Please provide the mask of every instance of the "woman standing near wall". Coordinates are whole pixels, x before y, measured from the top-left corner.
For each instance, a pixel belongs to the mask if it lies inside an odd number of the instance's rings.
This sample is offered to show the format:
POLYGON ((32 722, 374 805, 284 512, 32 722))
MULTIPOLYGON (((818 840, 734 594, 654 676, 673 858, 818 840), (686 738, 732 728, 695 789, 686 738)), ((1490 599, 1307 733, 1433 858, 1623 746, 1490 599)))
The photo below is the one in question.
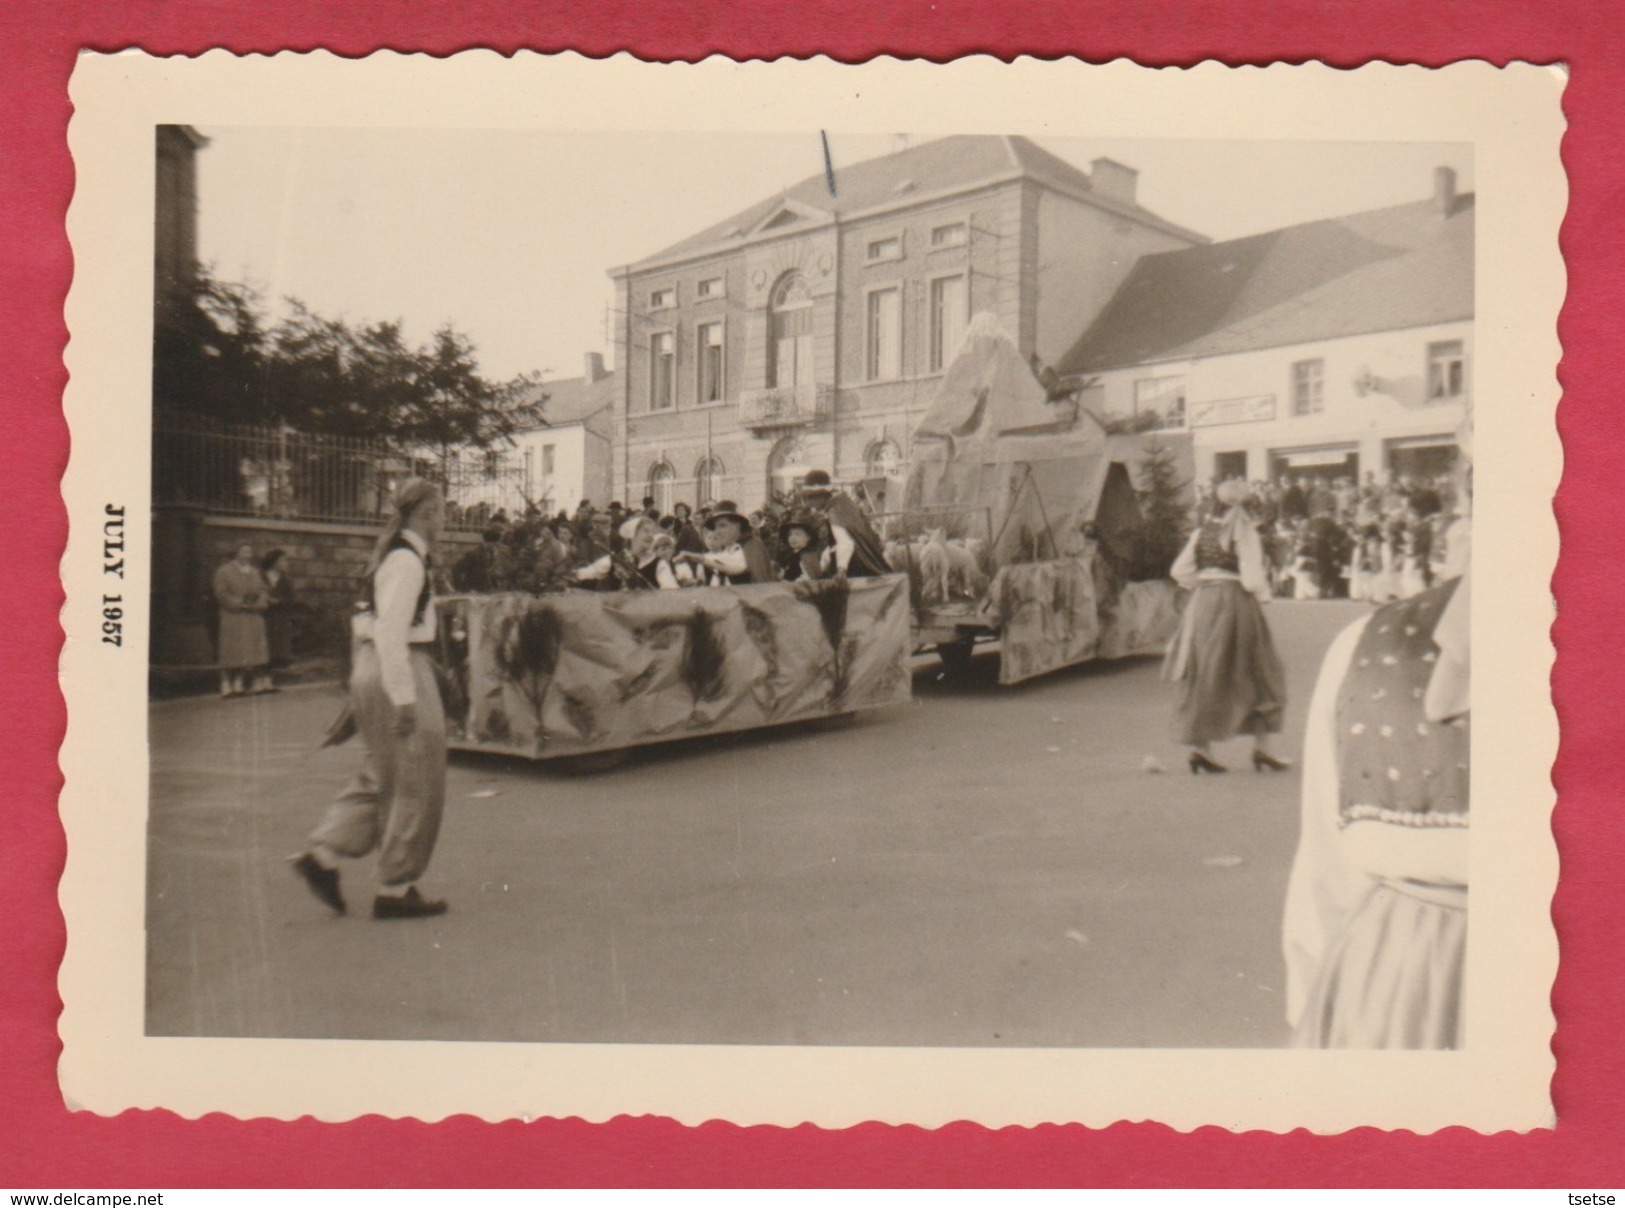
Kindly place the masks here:
POLYGON ((1259 535, 1245 502, 1249 489, 1243 480, 1231 480, 1217 488, 1214 512, 1194 531, 1171 571, 1175 582, 1192 591, 1165 667, 1165 676, 1180 685, 1174 726, 1176 740, 1190 747, 1190 771, 1216 773, 1228 770, 1211 758, 1210 743, 1246 733, 1254 738, 1252 761, 1256 770, 1282 771, 1290 766, 1269 753, 1269 735, 1281 732, 1286 698, 1284 670, 1260 605, 1272 598, 1259 535))
MULTIPOLYGON (((265 615, 270 668, 287 667, 292 661, 292 644, 293 610, 296 600, 295 588, 285 568, 285 552, 279 548, 269 551, 260 561, 260 568, 268 590, 268 606, 265 615)), ((276 691, 269 673, 266 677, 267 690, 276 691)))
POLYGON ((238 546, 234 559, 218 567, 213 580, 213 594, 219 609, 218 662, 221 668, 221 697, 233 697, 268 690, 268 679, 263 672, 270 659, 264 613, 269 605, 269 592, 249 543, 238 546))

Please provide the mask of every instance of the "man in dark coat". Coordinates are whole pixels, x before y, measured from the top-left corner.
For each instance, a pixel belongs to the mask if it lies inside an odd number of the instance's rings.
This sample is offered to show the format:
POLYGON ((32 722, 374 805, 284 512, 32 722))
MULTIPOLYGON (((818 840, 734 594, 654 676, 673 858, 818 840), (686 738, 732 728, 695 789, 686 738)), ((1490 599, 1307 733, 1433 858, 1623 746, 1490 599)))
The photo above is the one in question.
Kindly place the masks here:
POLYGON ((1302 521, 1308 517, 1308 498, 1302 486, 1290 474, 1283 478, 1284 486, 1280 499, 1279 508, 1281 517, 1289 521, 1302 521))
POLYGON ((822 470, 812 470, 807 475, 801 489, 802 496, 809 506, 822 514, 829 525, 831 543, 835 552, 835 574, 851 577, 872 577, 891 573, 885 560, 883 544, 864 513, 850 497, 832 486, 829 474, 822 470))
POLYGON ((708 553, 686 556, 704 567, 713 585, 741 585, 751 583, 773 582, 775 576, 771 560, 765 547, 753 531, 749 519, 740 513, 730 501, 722 501, 706 522, 705 527, 714 537, 714 548, 708 553))

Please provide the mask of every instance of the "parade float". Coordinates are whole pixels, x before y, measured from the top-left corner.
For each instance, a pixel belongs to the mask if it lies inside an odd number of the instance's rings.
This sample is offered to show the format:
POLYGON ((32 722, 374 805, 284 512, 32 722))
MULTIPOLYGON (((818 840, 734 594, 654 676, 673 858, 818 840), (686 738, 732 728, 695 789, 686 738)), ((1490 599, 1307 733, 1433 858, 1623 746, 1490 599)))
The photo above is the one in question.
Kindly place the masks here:
POLYGON ((451 749, 511 754, 533 759, 565 758, 583 771, 610 764, 606 757, 637 746, 840 716, 911 700, 908 579, 892 575, 878 578, 753 584, 676 590, 523 592, 459 595, 440 600, 440 650, 451 749))
MULTIPOLYGON (((1148 517, 1141 501, 1157 487, 1187 491, 1192 478, 1190 437, 1175 432, 1109 435, 1082 383, 1058 390, 1043 384, 991 315, 976 315, 938 393, 913 433, 913 459, 900 507, 876 517, 892 567, 908 575, 913 644, 916 650, 935 649, 950 668, 963 664, 979 643, 999 642, 999 682, 1009 685, 1080 662, 1162 651, 1178 626, 1179 591, 1166 575, 1182 533, 1154 530, 1153 519, 1172 529, 1168 516, 1148 517)), ((1162 512, 1183 515, 1182 501, 1162 512)))

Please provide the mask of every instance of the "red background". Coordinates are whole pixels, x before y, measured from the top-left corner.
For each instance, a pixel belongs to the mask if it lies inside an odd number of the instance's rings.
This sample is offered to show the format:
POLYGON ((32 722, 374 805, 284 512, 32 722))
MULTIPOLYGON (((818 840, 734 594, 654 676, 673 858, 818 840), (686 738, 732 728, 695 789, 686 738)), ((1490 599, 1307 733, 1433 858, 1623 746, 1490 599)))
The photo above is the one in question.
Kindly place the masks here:
POLYGON ((548 4, 502 0, 431 6, 404 0, 130 0, 117 6, 90 0, 0 1, 0 196, 4 215, 0 427, 9 456, 0 479, 0 674, 5 778, 0 876, 0 1184, 20 1189, 65 1187, 559 1185, 1299 1185, 1625 1186, 1625 893, 1625 804, 1617 697, 1625 592, 1613 566, 1619 547, 1622 271, 1617 251, 1625 162, 1620 116, 1625 64, 1619 6, 1603 0, 1382 0, 1216 4, 1209 0, 1108 0, 1093 4, 807 0, 778 6, 587 0, 548 4), (463 1118, 432 1125, 370 1118, 342 1126, 208 1118, 191 1123, 159 1110, 106 1119, 66 1111, 56 1086, 56 971, 65 936, 54 893, 66 851, 54 807, 65 712, 56 686, 58 565, 67 530, 57 485, 69 451, 61 410, 64 299, 73 268, 62 224, 75 179, 65 140, 68 78, 78 49, 190 54, 221 45, 243 53, 324 48, 345 56, 386 48, 444 54, 471 47, 634 54, 661 59, 827 55, 853 63, 884 53, 943 60, 972 52, 1176 64, 1321 59, 1343 67, 1374 59, 1436 65, 1463 58, 1569 63, 1565 160, 1573 188, 1562 240, 1571 279, 1561 325, 1565 478, 1556 504, 1565 544, 1555 587, 1561 610, 1555 692, 1563 727, 1555 824, 1564 867, 1553 911, 1562 941, 1562 968, 1554 991, 1557 1129, 1483 1137, 1457 1129, 1426 1137, 1364 1130, 1329 1138, 1123 1124, 1098 1132, 1070 1126, 994 1132, 964 1123, 935 1131, 868 1125, 838 1132, 708 1125, 692 1130, 658 1118, 490 1125, 463 1118))

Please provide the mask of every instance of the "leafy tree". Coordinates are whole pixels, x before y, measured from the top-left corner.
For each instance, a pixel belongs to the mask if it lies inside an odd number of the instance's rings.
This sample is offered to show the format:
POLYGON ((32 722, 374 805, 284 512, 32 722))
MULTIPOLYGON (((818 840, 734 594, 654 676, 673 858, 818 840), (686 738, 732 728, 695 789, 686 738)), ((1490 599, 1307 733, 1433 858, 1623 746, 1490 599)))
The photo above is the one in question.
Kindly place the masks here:
POLYGON ((291 298, 287 317, 268 322, 262 298, 248 286, 220 281, 204 273, 193 298, 170 298, 160 304, 155 338, 153 387, 155 406, 227 422, 291 427, 302 432, 379 439, 404 453, 434 449, 444 461, 454 447, 487 448, 540 421, 545 397, 538 389, 538 375, 523 375, 508 382, 492 382, 480 372, 474 342, 448 324, 436 330, 427 345, 408 344, 400 320, 357 324, 320 315, 291 298))

